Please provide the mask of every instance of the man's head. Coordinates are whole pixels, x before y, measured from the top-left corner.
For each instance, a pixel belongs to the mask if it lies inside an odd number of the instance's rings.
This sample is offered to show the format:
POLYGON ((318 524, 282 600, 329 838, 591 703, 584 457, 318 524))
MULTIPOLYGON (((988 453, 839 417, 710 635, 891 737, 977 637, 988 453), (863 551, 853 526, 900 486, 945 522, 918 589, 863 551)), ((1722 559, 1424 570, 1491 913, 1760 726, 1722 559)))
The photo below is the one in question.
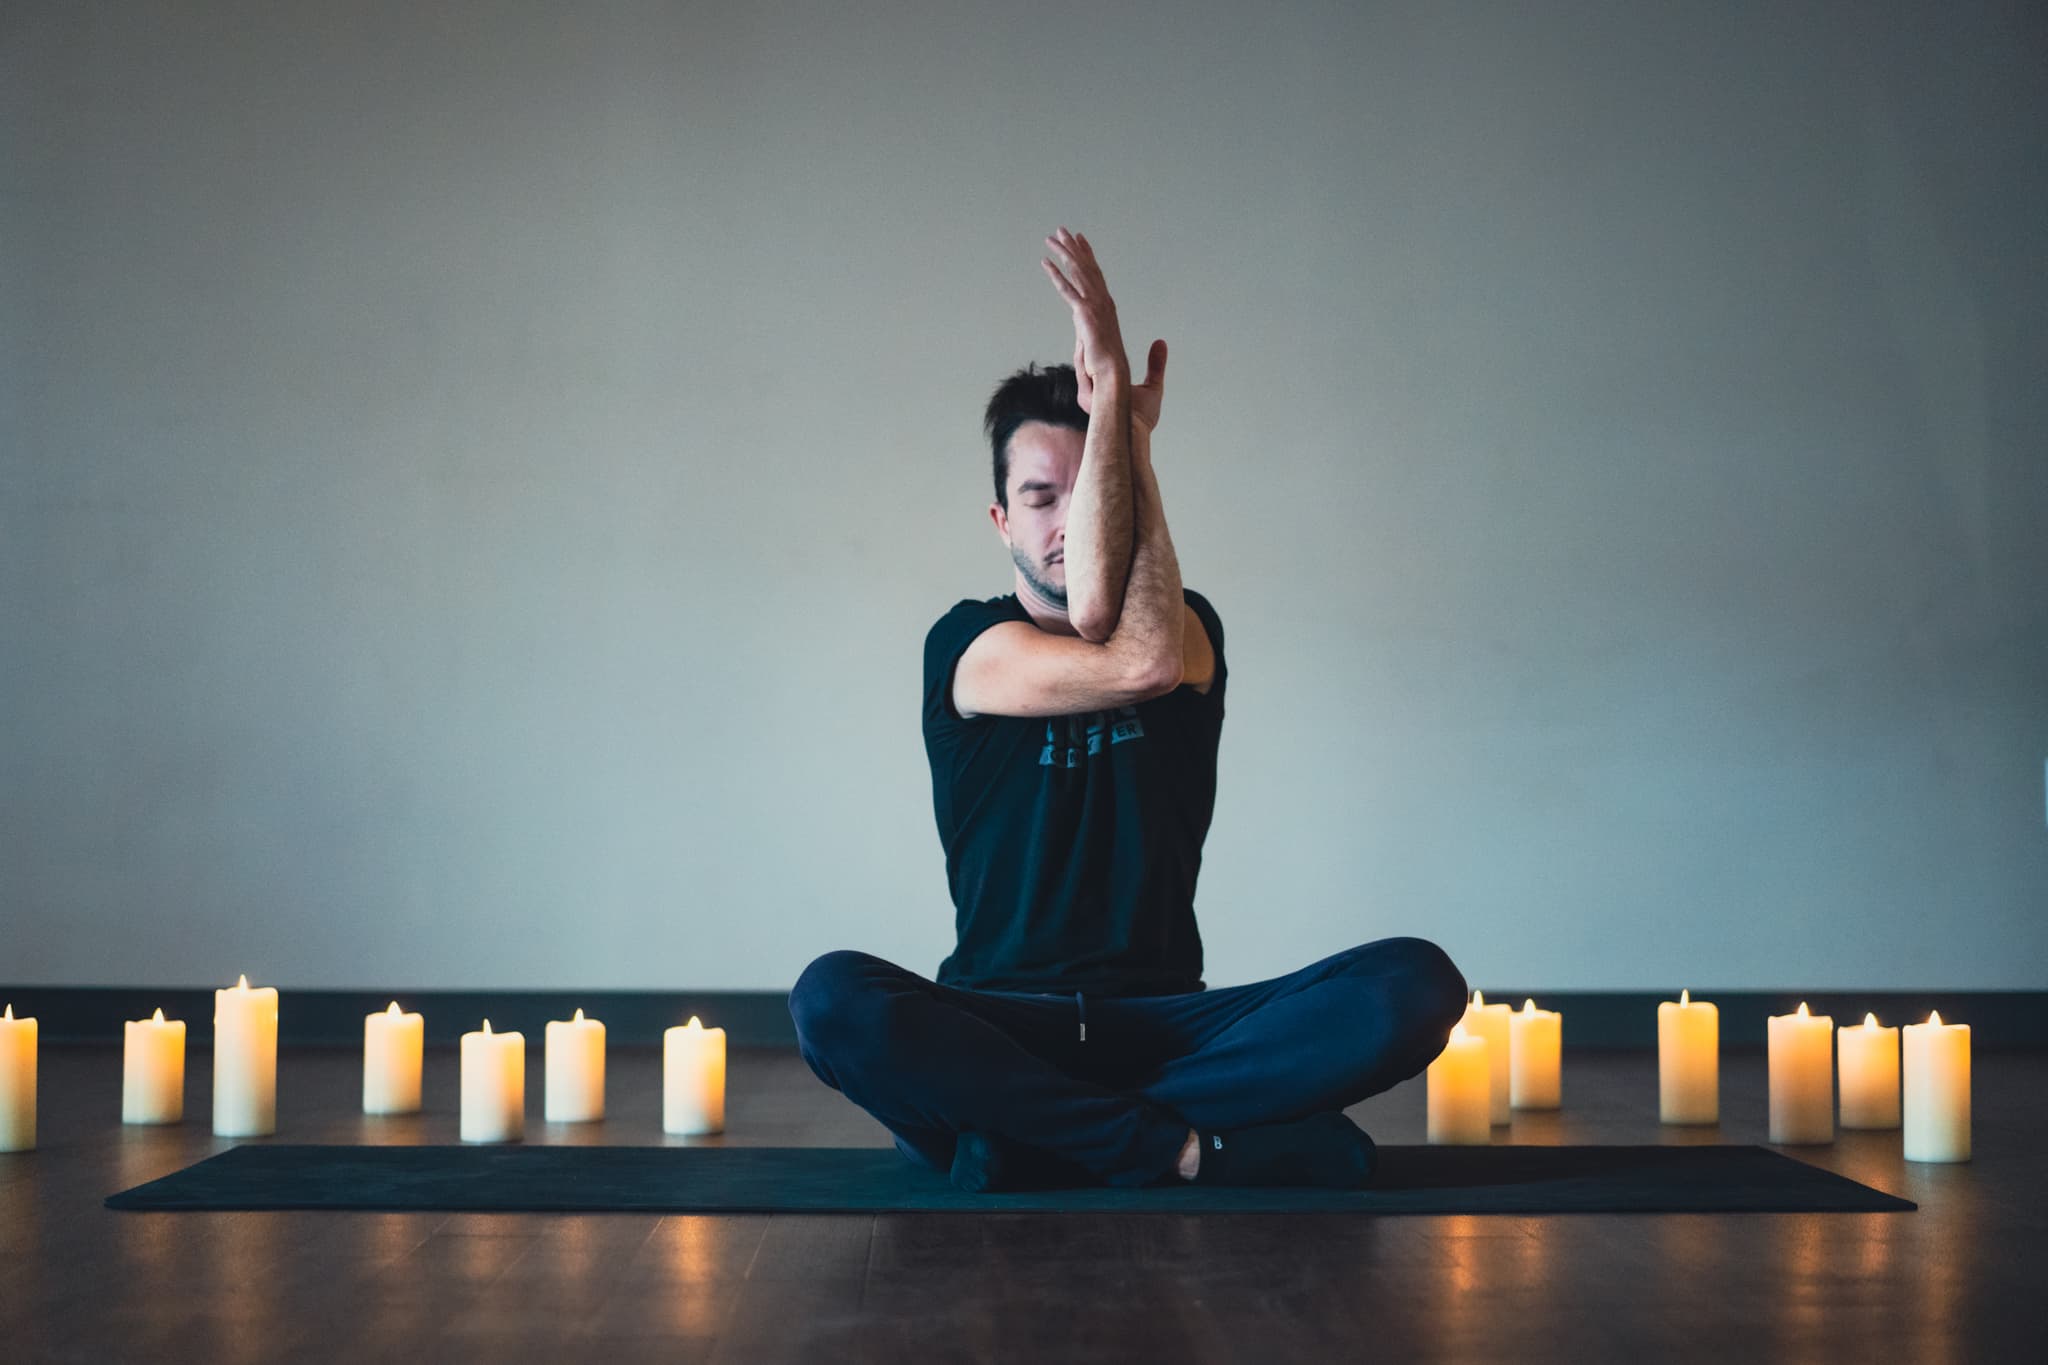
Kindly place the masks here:
POLYGON ((1067 602, 1064 556, 1065 520, 1082 459, 1088 416, 1078 404, 1076 375, 1070 364, 1041 367, 1032 364, 1004 379, 987 406, 984 425, 991 444, 995 500, 988 510, 1025 584, 1049 605, 1064 611, 1067 602))

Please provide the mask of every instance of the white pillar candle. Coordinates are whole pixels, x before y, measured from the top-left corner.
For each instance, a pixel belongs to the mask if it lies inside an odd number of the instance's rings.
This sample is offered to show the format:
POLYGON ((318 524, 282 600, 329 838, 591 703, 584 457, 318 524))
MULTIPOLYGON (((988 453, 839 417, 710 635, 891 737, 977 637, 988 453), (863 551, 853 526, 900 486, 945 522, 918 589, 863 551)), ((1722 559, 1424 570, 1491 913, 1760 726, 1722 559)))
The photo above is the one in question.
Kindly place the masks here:
POLYGON ((1537 1009, 1532 999, 1527 999, 1522 1011, 1511 1016, 1510 1027, 1511 1051, 1511 1106, 1520 1109, 1556 1109, 1561 1107, 1561 1013, 1537 1009))
POLYGON ((166 1021, 159 1007, 150 1019, 125 1021, 122 1105, 123 1124, 175 1124, 182 1120, 184 1104, 186 1021, 166 1021))
POLYGON ((1491 1117, 1491 1069, 1488 1040, 1480 1034, 1469 1032, 1463 1019, 1454 1028, 1442 1052, 1429 1065, 1426 1072, 1427 1141, 1432 1144, 1483 1145, 1490 1142, 1491 1117))
POLYGON ((523 1035, 517 1032, 493 1034, 486 1018, 481 1030, 461 1035, 461 1085, 460 1138, 469 1142, 502 1142, 522 1140, 524 1131, 525 1052, 523 1035))
POLYGON ((1963 1162, 1971 1160, 1971 1031, 1968 1025, 1942 1023, 1937 1012, 1931 1012, 1927 1023, 1904 1026, 1904 1054, 1903 1155, 1906 1160, 1925 1162, 1963 1162))
POLYGON ((545 1077, 544 1117, 548 1122, 577 1122, 601 1120, 605 1114, 606 1029, 602 1022, 586 1018, 580 1007, 571 1020, 549 1020, 545 1026, 544 1045, 545 1077))
POLYGON ((1658 1008, 1658 1038, 1660 1121, 1666 1124, 1718 1124, 1718 1007, 1710 1002, 1690 1002, 1689 990, 1683 990, 1679 1002, 1661 1001, 1658 1008))
POLYGON ((669 1027, 664 1034, 664 1081, 663 1126, 665 1133, 686 1135, 723 1132, 726 1058, 726 1031, 722 1028, 704 1029, 694 1014, 685 1026, 669 1027))
POLYGON ((1468 1031, 1486 1039, 1490 1076, 1490 1123, 1497 1125, 1511 1122, 1511 1055, 1510 1008, 1504 1003, 1486 1004, 1482 992, 1475 990, 1462 1021, 1468 1031))
POLYGON ((274 987, 251 989, 244 974, 234 988, 216 989, 213 1061, 213 1128, 216 1136, 264 1136, 275 1132, 275 1096, 278 1014, 278 993, 274 987))
POLYGON ((1879 1025, 1873 1014, 1868 1014, 1861 1025, 1843 1028, 1837 1032, 1840 1126, 1845 1129, 1895 1129, 1901 1125, 1899 1029, 1879 1025))
POLYGON ((1795 1014, 1768 1017, 1769 1142, 1784 1144, 1832 1143, 1834 1136, 1833 1058, 1832 1053, 1833 1023, 1831 1016, 1810 1014, 1804 1001, 1795 1014))
POLYGON ((0 1014, 0 1152, 27 1151, 36 1147, 38 1022, 34 1017, 15 1018, 10 1002, 0 1014))
POLYGON ((370 1115, 414 1114, 421 1110, 424 1024, 422 1013, 403 1011, 394 999, 386 1011, 365 1015, 362 1099, 363 1113, 370 1115))

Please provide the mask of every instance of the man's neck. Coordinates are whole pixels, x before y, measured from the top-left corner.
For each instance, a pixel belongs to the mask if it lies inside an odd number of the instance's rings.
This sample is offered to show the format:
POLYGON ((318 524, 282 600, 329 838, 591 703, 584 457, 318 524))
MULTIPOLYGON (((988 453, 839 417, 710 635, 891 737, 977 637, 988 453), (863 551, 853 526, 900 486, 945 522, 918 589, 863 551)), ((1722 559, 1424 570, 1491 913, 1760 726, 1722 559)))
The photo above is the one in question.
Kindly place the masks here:
POLYGON ((1026 581, 1021 574, 1015 574, 1015 594, 1036 625, 1050 633, 1074 636, 1080 634, 1072 625, 1066 607, 1047 598, 1026 581))

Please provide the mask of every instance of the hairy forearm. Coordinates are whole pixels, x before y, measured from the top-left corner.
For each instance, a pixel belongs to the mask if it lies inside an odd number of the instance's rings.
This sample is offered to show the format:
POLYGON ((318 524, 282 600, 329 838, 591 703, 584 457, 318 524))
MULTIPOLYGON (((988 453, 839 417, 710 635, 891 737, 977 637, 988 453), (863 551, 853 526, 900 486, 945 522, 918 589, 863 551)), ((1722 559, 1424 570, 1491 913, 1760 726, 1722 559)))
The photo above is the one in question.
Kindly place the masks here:
POLYGON ((1107 644, 1126 653, 1137 670, 1153 676, 1177 676, 1183 665, 1185 602, 1181 576, 1149 454, 1149 438, 1140 424, 1134 424, 1131 440, 1131 482, 1135 526, 1134 545, 1128 583, 1116 627, 1107 644))
POLYGON ((1089 426, 1085 436, 1082 461, 1066 523, 1065 550, 1068 616, 1080 636, 1093 642, 1105 642, 1116 627, 1130 569, 1135 532, 1131 479, 1128 376, 1094 385, 1089 426))

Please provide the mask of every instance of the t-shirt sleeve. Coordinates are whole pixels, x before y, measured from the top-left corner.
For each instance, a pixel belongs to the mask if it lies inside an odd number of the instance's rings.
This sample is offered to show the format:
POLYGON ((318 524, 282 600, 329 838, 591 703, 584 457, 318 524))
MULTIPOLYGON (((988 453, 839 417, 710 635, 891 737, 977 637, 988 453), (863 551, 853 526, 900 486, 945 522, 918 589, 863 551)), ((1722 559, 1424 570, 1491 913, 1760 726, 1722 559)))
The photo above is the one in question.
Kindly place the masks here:
POLYGON ((1206 696, 1221 706, 1227 677, 1227 668, 1224 644, 1224 632, 1220 617, 1208 599, 1200 593, 1183 587, 1184 598, 1202 623, 1211 643, 1215 657, 1215 669, 1212 684, 1206 696))
POLYGON ((963 598, 928 630, 924 648, 924 688, 923 719, 927 731, 973 724, 984 717, 964 719, 952 703, 952 687, 957 664, 973 640, 989 627, 1012 618, 995 604, 963 598))

